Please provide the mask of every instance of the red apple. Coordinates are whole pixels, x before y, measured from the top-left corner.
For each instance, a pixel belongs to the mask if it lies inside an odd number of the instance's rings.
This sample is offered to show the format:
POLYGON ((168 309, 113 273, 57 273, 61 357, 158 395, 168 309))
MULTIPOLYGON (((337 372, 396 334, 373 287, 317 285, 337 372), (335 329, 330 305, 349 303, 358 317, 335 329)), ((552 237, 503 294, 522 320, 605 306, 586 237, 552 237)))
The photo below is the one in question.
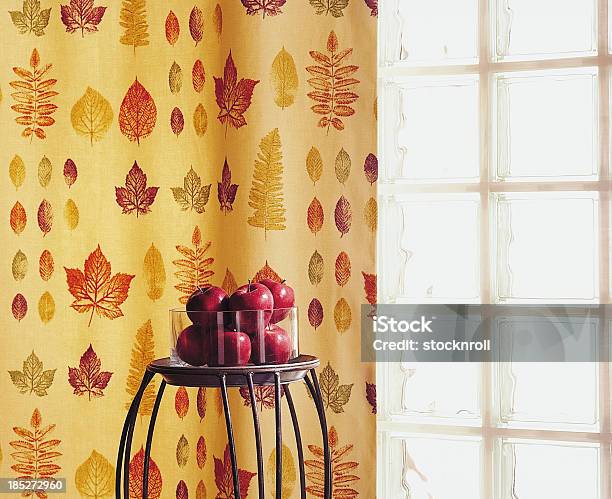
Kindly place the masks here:
POLYGON ((186 305, 187 315, 194 324, 200 324, 205 330, 215 324, 217 320, 215 312, 228 310, 228 297, 226 292, 221 288, 214 286, 197 287, 189 298, 186 305))
POLYGON ((266 363, 267 364, 283 364, 288 362, 292 349, 292 343, 290 335, 282 328, 275 324, 272 324, 264 330, 263 339, 265 353, 263 363, 260 358, 260 335, 255 336, 252 341, 252 361, 256 364, 266 363))
POLYGON ((278 282, 271 279, 262 279, 259 283, 264 285, 271 291, 274 302, 274 309, 270 322, 274 324, 279 322, 284 319, 289 315, 289 310, 278 310, 281 309, 288 309, 294 306, 295 302, 294 294, 294 290, 283 281, 282 282, 278 282))
POLYGON ((261 328, 267 326, 270 320, 274 306, 274 302, 272 294, 268 288, 262 284, 256 283, 250 283, 237 289, 229 298, 229 309, 236 312, 235 328, 245 332, 252 336, 257 332, 259 323, 258 318, 259 314, 258 311, 263 311, 261 328))
POLYGON ((206 339, 206 334, 199 325, 188 325, 180 334, 177 341, 176 348, 177 354, 182 361, 194 366, 200 366, 206 364, 208 360, 208 347, 206 339))
POLYGON ((212 330, 209 334, 209 365, 214 366, 222 365, 223 366, 242 366, 248 363, 251 353, 251 345, 249 336, 243 332, 237 331, 225 331, 219 332, 212 330), (223 348, 223 356, 221 362, 221 348, 223 348), (220 344, 219 338, 223 338, 222 344, 220 344))

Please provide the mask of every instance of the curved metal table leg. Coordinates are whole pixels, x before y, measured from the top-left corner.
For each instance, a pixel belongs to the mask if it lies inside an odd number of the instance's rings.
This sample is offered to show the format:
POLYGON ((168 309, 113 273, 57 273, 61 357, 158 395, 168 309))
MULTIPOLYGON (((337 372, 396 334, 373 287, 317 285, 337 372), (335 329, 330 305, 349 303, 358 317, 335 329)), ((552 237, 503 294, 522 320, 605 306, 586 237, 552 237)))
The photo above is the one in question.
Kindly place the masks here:
POLYGON ((311 368, 310 373, 312 377, 312 382, 307 375, 304 379, 313 398, 318 414, 322 433, 324 458, 324 499, 331 499, 332 495, 331 472, 331 457, 330 452, 327 426, 324 406, 318 381, 315 370, 311 368))
POLYGON ((149 465, 150 457, 153 435, 157 416, 166 385, 166 381, 162 379, 154 404, 148 429, 147 436, 144 458, 143 472, 142 485, 143 485, 142 492, 142 499, 148 499, 148 491, 149 465))
POLYGON ((275 419, 276 441, 276 464, 275 469, 276 477, 276 492, 275 499, 282 499, 282 434, 281 393, 280 372, 274 372, 275 380, 275 419))
POLYGON ((125 444, 129 425, 130 425, 135 404, 135 398, 134 398, 127 413, 124 423, 120 440, 120 443, 118 451, 116 467, 115 488, 115 495, 116 499, 121 499, 121 472, 123 468, 123 459, 125 448, 125 444))
POLYGON ((125 475, 123 480, 124 486, 124 497, 128 498, 129 492, 129 459, 131 451, 131 443, 133 434, 133 430, 139 407, 142 396, 146 388, 154 376, 154 374, 146 370, 138 390, 131 403, 123 427, 118 451, 115 482, 115 495, 116 499, 121 499, 122 469, 125 475), (128 457, 124 463, 124 455, 128 457))
POLYGON ((259 499, 265 499, 264 476, 263 460, 261 438, 259 414, 255 397, 252 372, 247 374, 247 381, 252 412, 256 445, 257 464, 258 472, 258 485, 259 499))
POLYGON ((219 376, 221 387, 222 397, 226 423, 226 425, 232 470, 234 493, 234 499, 241 499, 236 455, 235 444, 233 434, 233 430, 229 405, 228 398, 226 376, 224 373, 223 375, 219 376))
POLYGON ((295 435, 298 458, 299 471, 300 477, 300 499, 306 499, 305 469, 303 453, 303 449, 301 435, 297 415, 291 393, 288 385, 284 385, 284 390, 291 417, 295 435))

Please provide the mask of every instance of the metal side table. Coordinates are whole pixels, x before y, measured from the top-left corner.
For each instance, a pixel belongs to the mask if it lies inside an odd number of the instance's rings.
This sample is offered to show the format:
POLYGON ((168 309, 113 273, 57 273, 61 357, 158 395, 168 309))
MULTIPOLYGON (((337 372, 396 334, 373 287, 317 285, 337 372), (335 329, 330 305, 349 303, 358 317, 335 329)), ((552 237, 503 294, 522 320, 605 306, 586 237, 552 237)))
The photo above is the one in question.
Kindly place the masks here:
POLYGON ((254 386, 275 386, 276 471, 275 478, 276 499, 282 499, 282 440, 281 417, 281 391, 284 391, 294 430, 299 468, 301 499, 306 499, 306 491, 304 458, 298 418, 289 386, 292 382, 304 381, 314 401, 322 433, 324 457, 324 499, 331 499, 331 462, 327 426, 324 407, 318 380, 315 370, 319 365, 319 359, 309 355, 301 355, 286 364, 278 365, 252 365, 237 367, 180 367, 171 365, 169 358, 158 359, 148 364, 139 389, 130 406, 123 427, 118 451, 116 473, 116 499, 121 499, 121 487, 123 483, 123 498, 129 499, 129 465, 134 427, 143 393, 150 382, 157 373, 163 377, 156 397, 148 428, 144 459, 142 499, 148 499, 148 482, 149 460, 157 415, 166 384, 177 386, 220 388, 221 392, 231 461, 234 492, 235 499, 241 499, 238 471, 232 421, 228 399, 228 387, 248 387, 251 406, 256 445, 257 461, 257 470, 259 499, 264 499, 264 473, 259 414, 255 397, 254 386))

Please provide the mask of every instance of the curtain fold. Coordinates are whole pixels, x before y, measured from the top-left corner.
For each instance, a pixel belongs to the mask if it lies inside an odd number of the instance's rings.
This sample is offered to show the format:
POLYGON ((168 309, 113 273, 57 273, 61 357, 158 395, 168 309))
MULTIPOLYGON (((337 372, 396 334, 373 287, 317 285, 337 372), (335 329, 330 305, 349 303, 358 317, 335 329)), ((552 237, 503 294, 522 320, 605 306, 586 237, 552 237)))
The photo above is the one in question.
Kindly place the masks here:
MULTIPOLYGON (((10 1, 0 19, 2 38, 0 90, 1 164, 5 167, 0 199, 3 261, 1 384, 5 410, 0 413, 0 476, 51 476, 67 478, 67 497, 114 497, 114 465, 122 421, 148 361, 169 355, 168 308, 176 307, 196 284, 212 283, 228 289, 265 276, 286 280, 294 288, 300 312, 300 351, 321 357, 320 377, 335 460, 334 497, 375 497, 375 369, 360 361, 360 305, 376 301, 376 31, 375 2, 358 0, 174 2, 73 0, 65 4, 44 0, 10 1), (30 450, 40 433, 50 455, 30 450)), ((218 391, 168 387, 158 420, 152 454, 151 497, 233 497, 223 418, 218 391)), ((230 401, 236 426, 241 477, 248 497, 256 497, 254 440, 247 393, 231 390, 230 401)), ((301 421, 310 496, 323 497, 319 466, 321 437, 314 409, 303 386, 292 388, 301 421)), ((297 457, 288 412, 284 404, 284 490, 288 497, 298 497, 297 457)), ((267 484, 274 477, 272 392, 259 388, 258 399, 263 415, 267 484)), ((133 445, 132 469, 142 466, 142 448, 159 378, 144 396, 133 445)))

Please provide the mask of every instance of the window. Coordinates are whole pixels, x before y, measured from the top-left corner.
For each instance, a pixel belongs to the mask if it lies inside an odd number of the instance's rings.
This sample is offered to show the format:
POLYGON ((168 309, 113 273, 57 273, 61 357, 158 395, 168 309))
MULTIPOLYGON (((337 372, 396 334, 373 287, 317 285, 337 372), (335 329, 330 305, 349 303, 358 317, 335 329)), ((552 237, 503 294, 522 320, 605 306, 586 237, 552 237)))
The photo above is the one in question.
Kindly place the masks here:
MULTIPOLYGON (((379 184, 379 301, 392 303, 610 303, 610 83, 612 35, 608 0, 382 0, 379 23, 379 153, 382 160, 379 184)), ((379 408, 379 498, 442 499, 612 499, 611 375, 608 364, 382 364, 378 364, 379 408)), ((609 337, 612 325, 601 318, 592 323, 609 337)), ((510 322, 499 325, 511 332, 517 325, 510 322)))

